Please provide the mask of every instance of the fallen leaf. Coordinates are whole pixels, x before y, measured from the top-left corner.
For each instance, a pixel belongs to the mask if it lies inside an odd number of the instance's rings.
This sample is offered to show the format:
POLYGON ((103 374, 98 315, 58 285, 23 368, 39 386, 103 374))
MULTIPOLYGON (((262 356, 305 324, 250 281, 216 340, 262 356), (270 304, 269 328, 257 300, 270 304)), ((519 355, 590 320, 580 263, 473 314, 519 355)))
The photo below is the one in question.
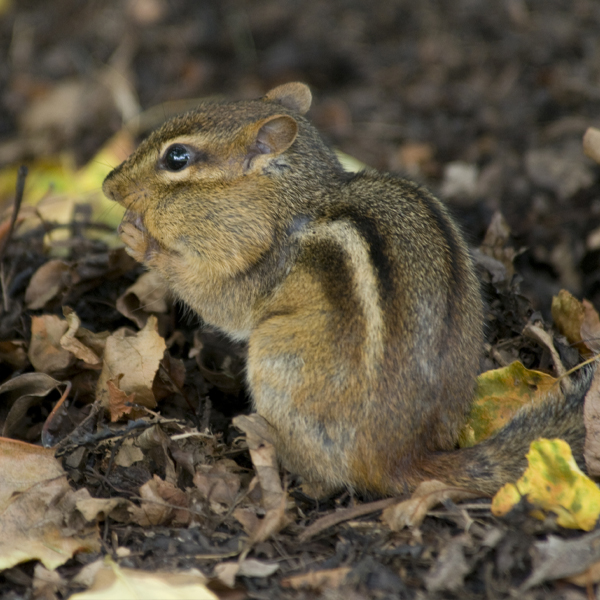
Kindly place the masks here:
POLYGON ((583 138, 583 150, 586 155, 600 165, 600 130, 590 126, 586 131, 583 138))
POLYGON ((143 273, 134 284, 127 289, 116 301, 116 307, 119 312, 136 323, 139 328, 143 328, 147 321, 149 314, 166 313, 168 309, 166 299, 169 292, 165 281, 159 273, 153 270, 143 273))
POLYGON ((470 546, 470 539, 468 535, 462 534, 451 539, 448 543, 444 545, 429 573, 425 575, 424 580, 426 588, 431 592, 444 591, 457 591, 463 588, 465 576, 470 573, 471 569, 466 560, 464 554, 464 548, 470 546))
POLYGON ((521 591, 525 591, 539 585, 544 582, 565 578, 569 579, 588 574, 588 569, 595 568, 600 558, 600 531, 596 531, 571 540, 566 540, 550 534, 546 540, 535 542, 533 550, 533 571, 521 587, 521 591))
POLYGON ((122 416, 130 414, 134 408, 136 393, 127 394, 118 387, 119 382, 122 378, 124 374, 119 374, 115 380, 109 379, 106 383, 109 396, 109 401, 108 406, 112 422, 119 420, 122 416))
POLYGON ((75 362, 76 358, 72 353, 64 349, 60 344, 61 339, 68 329, 68 323, 54 315, 32 316, 31 331, 31 340, 28 355, 30 361, 36 371, 47 373, 58 373, 65 370, 75 362))
POLYGON ((105 565, 96 572, 93 585, 89 590, 71 595, 70 600, 104 600, 113 599, 118 600, 170 600, 218 600, 217 596, 208 589, 205 584, 207 580, 200 572, 194 569, 178 573, 172 573, 157 571, 152 572, 122 568, 110 560, 105 560, 105 565))
POLYGON ((584 448, 584 458, 589 476, 596 476, 600 475, 600 369, 596 368, 594 376, 585 398, 584 409, 584 419, 586 434, 584 448))
POLYGON ((127 394, 136 393, 135 403, 152 409, 157 405, 151 389, 160 361, 163 357, 166 346, 164 339, 158 334, 156 317, 152 315, 143 329, 135 334, 122 329, 107 338, 103 360, 103 367, 97 386, 97 399, 105 407, 110 409, 110 395, 108 380, 115 381, 119 375, 123 375, 118 386, 121 391, 127 394))
POLYGON ((479 250, 482 254, 491 258, 497 261, 504 267, 504 271, 501 277, 496 277, 493 283, 501 283, 501 281, 511 282, 515 273, 514 264, 514 259, 521 253, 509 244, 511 234, 510 227, 501 213, 497 210, 493 215, 479 250))
POLYGON ((27 356, 25 341, 20 340, 15 340, 11 341, 0 341, 0 362, 7 363, 18 370, 24 369, 29 363, 27 356))
POLYGON ((475 397, 466 423, 459 437, 459 446, 464 447, 470 447, 489 437, 509 422, 514 415, 522 406, 534 404, 544 401, 548 393, 556 384, 556 379, 544 373, 526 369, 520 362, 516 361, 509 366, 485 372, 478 377, 475 397))
POLYGON ((306 573, 283 578, 280 583, 282 587, 289 587, 297 590, 310 589, 315 590, 332 589, 336 589, 343 585, 345 578, 351 570, 351 567, 340 567, 332 569, 326 569, 314 571, 310 571, 306 573))
POLYGON ((57 598, 57 592, 64 593, 67 587, 67 581, 63 579, 57 571, 50 571, 40 564, 36 564, 34 568, 34 575, 32 585, 34 594, 34 598, 47 600, 57 598))
POLYGON ((547 349, 551 356, 554 367, 558 376, 561 377, 565 375, 567 371, 562 362, 554 344, 553 336, 546 331, 540 326, 529 323, 528 322, 523 329, 523 335, 535 340, 539 344, 547 349))
POLYGON ((526 497, 528 502, 534 506, 533 516, 544 519, 544 512, 551 511, 557 515, 557 523, 564 527, 582 529, 586 531, 593 529, 600 515, 600 488, 580 470, 573 458, 570 447, 564 440, 557 439, 551 440, 541 439, 531 443, 530 450, 527 455, 529 465, 522 477, 514 484, 508 483, 498 491, 492 502, 492 513, 497 516, 502 516, 509 512, 522 497, 526 497))
POLYGON ((267 577, 276 572, 279 568, 278 563, 267 563, 254 559, 246 559, 238 562, 225 562, 215 565, 215 574, 219 580, 227 586, 231 588, 235 587, 235 580, 236 576, 258 577, 267 577))
POLYGON ((55 450, 42 447, 15 440, 0 438, 0 481, 0 513, 6 509, 13 495, 27 490, 38 483, 64 475, 64 472, 60 463, 55 457, 55 450))
POLYGON ((582 303, 584 314, 580 329, 580 335, 585 345, 595 354, 600 353, 600 317, 592 304, 588 300, 584 299, 582 303))
POLYGON ((91 366, 101 365, 101 359, 92 348, 88 347, 78 338, 81 326, 81 322, 74 310, 65 307, 63 311, 68 327, 67 331, 60 339, 60 346, 64 349, 72 353, 75 357, 91 366))
POLYGON ((76 501, 90 496, 85 488, 75 492, 70 487, 59 463, 54 457, 54 451, 12 440, 0 439, 0 502, 0 569, 7 569, 19 563, 38 559, 49 569, 54 569, 69 560, 76 552, 85 551, 92 552, 101 549, 97 528, 81 522, 76 516, 76 501))
POLYGON ((590 356, 591 352, 582 339, 581 330, 585 316, 585 309, 581 302, 565 290, 561 290, 558 295, 553 297, 552 301, 551 310, 553 320, 560 333, 565 336, 570 343, 576 346, 582 355, 586 357, 590 356))
POLYGON ((25 302, 28 308, 32 310, 37 310, 43 308, 48 302, 59 294, 67 289, 70 282, 70 277, 71 265, 59 259, 54 259, 43 264, 33 275, 29 283, 25 293, 25 302))
POLYGON ((130 509, 134 506, 130 501, 125 498, 114 497, 116 498, 84 498, 77 501, 76 508, 88 522, 99 521, 104 521, 108 517, 114 520, 125 523, 130 521, 130 509))
MULTIPOLYGON (((245 432, 252 462, 256 472, 261 492, 261 502, 266 511, 264 518, 257 522, 255 531, 250 531, 250 545, 264 541, 288 525, 292 521, 286 511, 287 501, 287 493, 282 487, 277 459, 270 431, 270 427, 264 418, 256 414, 234 418, 233 425, 245 432)), ((247 526, 249 525, 247 515, 243 515, 247 526)))
MULTIPOLYGON (((110 139, 96 155, 82 169, 75 169, 76 161, 73 155, 64 154, 55 159, 39 159, 29 165, 29 174, 27 180, 27 192, 21 214, 24 218, 19 231, 25 232, 40 225, 40 220, 66 225, 72 223, 76 205, 85 202, 91 210, 90 218, 96 223, 103 223, 109 226, 108 233, 103 233, 97 228, 95 236, 115 245, 119 243, 117 237, 114 233, 123 216, 124 209, 104 196, 101 191, 102 182, 111 169, 111 165, 120 164, 133 150, 135 146, 132 135, 124 128, 110 139)), ((13 197, 18 166, 5 168, 0 171, 0 202, 4 202, 13 197)), ((56 228, 48 236, 49 241, 64 239, 71 234, 71 228, 56 228)), ((64 106, 61 112, 65 114, 64 106)))
POLYGON ((398 531, 405 527, 417 527, 422 523, 429 510, 448 499, 455 501, 477 498, 478 494, 468 492, 462 489, 449 486, 445 483, 435 480, 429 480, 418 485, 411 498, 400 502, 383 510, 381 520, 393 531, 398 531))
POLYGON ((126 439, 120 448, 115 458, 115 464, 124 467, 129 467, 135 463, 143 460, 144 454, 139 446, 135 444, 135 440, 130 439, 126 439))
POLYGON ((3 406, 8 409, 2 429, 2 435, 8 438, 25 439, 32 425, 27 417, 27 413, 30 407, 41 404, 49 393, 61 386, 61 382, 44 373, 26 373, 9 380, 0 386, 0 395, 6 394, 2 401, 3 406))
POLYGON ((231 507, 234 503, 237 497, 241 484, 239 475, 228 470, 227 466, 228 462, 222 461, 213 466, 205 465, 200 465, 194 476, 193 480, 194 484, 205 499, 212 503, 217 503, 222 504, 226 507, 231 507))
POLYGON ((170 524, 181 526, 189 524, 191 517, 190 512, 186 509, 189 505, 189 497, 187 493, 177 488, 172 484, 163 480, 155 474, 154 477, 141 486, 139 491, 142 499, 140 507, 132 506, 130 510, 132 520, 143 527, 170 524))

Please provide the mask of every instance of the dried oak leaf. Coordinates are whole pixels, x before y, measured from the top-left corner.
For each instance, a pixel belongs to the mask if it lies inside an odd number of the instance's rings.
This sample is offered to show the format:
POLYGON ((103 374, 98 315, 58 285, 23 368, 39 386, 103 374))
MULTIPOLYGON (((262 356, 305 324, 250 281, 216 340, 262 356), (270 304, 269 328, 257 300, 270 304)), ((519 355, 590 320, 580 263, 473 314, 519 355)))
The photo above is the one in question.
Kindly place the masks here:
POLYGON ((189 498, 188 494, 154 474, 153 478, 140 487, 140 494, 142 501, 140 506, 131 506, 130 511, 133 521, 144 527, 171 524, 182 526, 189 524, 191 515, 187 509, 189 505, 189 498))
POLYGON ((30 361, 36 371, 50 374, 63 371, 75 363, 76 357, 70 352, 62 347, 60 343, 61 338, 68 331, 68 323, 54 315, 32 316, 31 331, 31 340, 28 355, 30 361))
MULTIPOLYGON (((225 459, 212 466, 208 465, 199 465, 193 479, 194 484, 204 498, 208 500, 212 505, 215 503, 221 504, 228 508, 232 506, 236 500, 241 485, 240 476, 236 473, 232 471, 232 467, 236 468, 237 464, 229 459, 225 459)), ((216 512, 223 512, 217 507, 213 507, 216 512)))
POLYGON ((127 394, 136 393, 136 403, 149 408, 156 408, 156 403, 152 390, 152 385, 166 346, 164 339, 158 334, 156 316, 150 316, 146 325, 142 330, 135 334, 123 329, 116 332, 107 338, 102 371, 97 386, 97 398, 103 406, 110 410, 110 394, 108 380, 115 381, 119 375, 123 375, 118 386, 121 391, 127 394))
POLYGON ((25 292, 25 302, 28 308, 32 310, 37 310, 42 308, 52 299, 65 290, 66 290, 70 283, 70 275, 72 266, 70 264, 58 259, 53 259, 40 266, 32 277, 25 292))
POLYGON ((96 525, 85 524, 76 508, 77 501, 89 497, 89 493, 84 489, 74 492, 70 487, 60 465, 53 455, 53 451, 36 446, 2 438, 0 442, 0 499, 2 503, 0 507, 0 569, 6 569, 22 562, 39 559, 47 569, 54 569, 67 561, 77 552, 84 551, 93 552, 100 550, 100 542, 96 525))
POLYGON ((168 289, 164 278, 156 271, 147 271, 140 276, 135 283, 126 290, 116 301, 116 307, 119 312, 137 324, 139 328, 144 328, 150 314, 166 313, 168 309, 166 298, 168 297, 168 289))

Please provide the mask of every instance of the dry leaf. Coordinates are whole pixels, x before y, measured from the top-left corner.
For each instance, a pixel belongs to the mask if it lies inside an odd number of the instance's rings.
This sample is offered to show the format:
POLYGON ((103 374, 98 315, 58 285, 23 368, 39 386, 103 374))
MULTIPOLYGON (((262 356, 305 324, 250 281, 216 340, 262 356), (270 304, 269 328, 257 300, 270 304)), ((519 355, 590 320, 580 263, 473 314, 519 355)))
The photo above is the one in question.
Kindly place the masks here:
MULTIPOLYGON (((228 471, 226 462, 221 462, 213 466, 201 465, 194 475, 193 482, 200 492, 202 496, 212 503, 219 503, 231 508, 237 497, 241 484, 239 475, 228 471), (206 472, 201 470, 206 467, 206 472)), ((216 511, 221 512, 217 507, 216 511)))
POLYGON ((76 508, 88 522, 92 522, 96 520, 103 521, 108 517, 119 522, 129 522, 130 518, 129 510, 134 506, 130 501, 124 498, 114 497, 116 498, 84 498, 77 501, 76 508))
POLYGON ((343 585, 345 578, 352 569, 349 567, 340 567, 333 569, 327 569, 315 571, 310 571, 304 574, 296 575, 282 579, 280 583, 282 587, 289 587, 297 590, 308 589, 316 590, 329 589, 336 589, 343 585))
POLYGON ((551 309, 553 320, 560 333, 564 335, 571 344, 575 345, 583 356, 590 356, 590 351, 586 344, 583 343, 581 331, 585 316, 585 310, 581 302, 580 302, 566 290, 561 290, 558 295, 553 297, 551 309))
POLYGON ((556 384, 556 379, 544 373, 526 369, 520 362, 516 361, 506 367, 485 372, 478 377, 475 397, 466 423, 459 437, 459 446, 464 447, 472 446, 487 438, 508 423, 517 411, 523 406, 543 402, 546 398, 548 393, 556 384))
POLYGON ((28 355, 30 361, 36 371, 47 373, 54 373, 64 371, 76 361, 75 356, 70 352, 62 348, 59 342, 68 329, 67 322, 54 315, 32 316, 31 331, 31 340, 28 355))
POLYGON ((540 439, 531 443, 530 450, 527 455, 529 465, 521 478, 515 483, 506 484, 497 493, 492 502, 492 513, 497 516, 506 515, 525 495, 528 502, 535 507, 531 514, 541 519, 545 518, 545 511, 551 511, 557 515, 557 523, 564 527, 581 529, 588 531, 594 528, 600 515, 600 490, 594 482, 581 472, 574 460, 569 445, 564 440, 558 439, 550 440, 540 439))
POLYGON ((25 416, 30 407, 42 403, 44 398, 52 391, 60 386, 61 382, 44 373, 26 373, 9 380, 0 386, 0 395, 7 394, 2 400, 3 406, 9 408, 3 425, 2 436, 16 438, 23 438, 27 435, 30 425, 25 416))
POLYGON ((70 283, 70 277, 71 265, 59 259, 55 259, 47 262, 37 269, 32 277, 25 292, 25 302, 28 308, 32 310, 37 310, 43 308, 47 303, 61 292, 65 291, 70 283))
POLYGON ((514 266, 514 259, 520 253, 512 247, 508 245, 511 233, 508 224, 500 212, 496 211, 492 217, 491 221, 483 241, 479 249, 482 254, 491 258, 499 262, 504 268, 504 272, 500 275, 499 273, 494 279, 495 284, 504 281, 510 283, 515 273, 514 266))
POLYGON ((143 460, 144 454, 139 446, 136 445, 135 440, 130 439, 126 439, 120 448, 115 458, 115 464, 124 467, 129 467, 135 463, 143 460))
POLYGON ((24 341, 18 340, 11 341, 0 341, 0 362, 9 364, 13 367, 18 370, 24 369, 29 363, 27 356, 26 346, 24 341))
POLYGON ((109 379, 106 383, 109 396, 109 401, 108 405, 112 422, 119 420, 122 416, 130 414, 134 408, 136 393, 128 394, 124 392, 118 387, 119 381, 123 378, 123 374, 119 374, 116 380, 109 379))
POLYGON ((583 138, 583 150, 586 155, 600 165, 600 130, 590 126, 586 131, 583 138))
POLYGON ((410 499, 402 501, 385 509, 382 514, 381 519, 392 531, 397 531, 405 527, 416 527, 420 525, 430 509, 448 499, 455 501, 477 498, 478 494, 471 493, 436 480, 424 481, 418 486, 410 499))
POLYGON ((60 340, 60 346, 65 350, 69 351, 76 357, 89 365, 94 366, 101 364, 101 359, 95 352, 76 337, 79 333, 81 322, 75 311, 66 307, 63 311, 68 325, 67 330, 60 340))
POLYGON ((158 334, 156 317, 151 316, 144 328, 135 335, 122 329, 110 336, 106 341, 102 371, 97 386, 97 398, 105 408, 110 408, 110 396, 108 380, 115 380, 120 374, 124 375, 119 381, 119 389, 128 394, 136 393, 135 403, 151 408, 155 408, 156 404, 152 390, 152 386, 160 361, 163 357, 166 346, 164 339, 158 334))
POLYGON ((130 510, 133 521, 144 527, 174 523, 180 526, 189 524, 191 517, 187 508, 189 504, 189 495, 154 474, 153 478, 140 487, 140 494, 142 501, 140 507, 132 506, 130 510))
POLYGON ((600 475, 600 369, 596 369, 594 377, 586 395, 584 407, 584 419, 586 434, 584 449, 584 457, 587 469, 590 476, 596 476, 600 475))
POLYGON ((135 283, 126 290, 116 301, 116 307, 119 312, 136 323, 139 328, 143 328, 147 322, 149 314, 166 313, 168 309, 166 299, 168 295, 168 289, 165 281, 157 271, 152 270, 142 274, 135 283))
POLYGON ((156 571, 151 572, 122 568, 110 560, 105 560, 105 565, 96 572, 93 586, 89 590, 70 596, 70 600, 106 600, 110 599, 121 600, 174 600, 218 600, 217 596, 205 587, 206 579, 199 571, 193 569, 185 572, 171 573, 156 571))
POLYGON ((585 345, 595 354, 600 353, 600 317, 592 304, 588 300, 584 299, 582 303, 584 314, 580 329, 580 335, 585 345))
POLYGON ((49 569, 53 569, 67 561, 77 551, 99 551, 99 540, 96 527, 84 524, 77 517, 76 502, 90 496, 86 490, 74 492, 69 486, 60 463, 54 456, 54 451, 15 440, 0 439, 0 537, 0 569, 9 568, 21 562, 38 559, 49 569))
POLYGON ((464 578, 471 570, 464 556, 464 548, 470 545, 470 536, 463 534, 454 538, 444 545, 435 563, 428 574, 424 578, 425 585, 429 592, 446 591, 457 591, 464 587, 464 578))
POLYGON ((595 569, 600 557, 600 530, 571 540, 566 540, 550 534, 547 540, 539 541, 534 544, 533 561, 533 571, 527 580, 523 584, 520 590, 525 591, 546 581, 567 578, 581 585, 587 585, 587 579, 583 584, 577 576, 584 577, 593 575, 588 569, 595 569))
POLYGON ((36 564, 34 568, 34 575, 32 585, 34 598, 48 600, 57 598, 56 592, 64 593, 67 588, 67 581, 63 579, 57 571, 50 571, 40 564, 36 564))
POLYGON ((273 439, 269 425, 264 418, 257 414, 237 416, 233 420, 233 425, 245 433, 252 461, 258 477, 262 495, 262 504, 265 509, 278 507, 281 503, 281 499, 284 492, 279 474, 279 469, 273 443, 273 439))
POLYGON ((225 562, 215 565, 214 571, 216 576, 222 583, 231 588, 235 587, 235 580, 236 576, 260 577, 267 577, 273 574, 279 569, 279 565, 275 563, 267 563, 254 559, 247 559, 237 562, 225 562))
POLYGON ((64 475, 64 472, 60 463, 54 456, 55 450, 49 449, 15 440, 0 438, 0 489, 0 513, 6 509, 13 495, 27 490, 38 483, 64 475))

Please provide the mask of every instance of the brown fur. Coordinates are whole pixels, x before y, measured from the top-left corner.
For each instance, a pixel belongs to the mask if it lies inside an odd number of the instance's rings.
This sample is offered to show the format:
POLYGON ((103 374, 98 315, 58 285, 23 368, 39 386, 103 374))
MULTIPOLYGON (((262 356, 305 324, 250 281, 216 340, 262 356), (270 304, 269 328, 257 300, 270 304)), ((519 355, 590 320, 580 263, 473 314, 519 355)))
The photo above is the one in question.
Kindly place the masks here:
POLYGON ((377 494, 397 494, 413 488, 421 480, 432 477, 489 494, 522 470, 532 420, 536 433, 582 437, 581 402, 573 400, 566 411, 564 402, 511 424, 495 440, 466 451, 453 450, 471 402, 482 343, 482 301, 465 242, 442 203, 416 184, 370 170, 354 176, 344 172, 332 151, 302 115, 311 106, 309 88, 298 83, 277 87, 261 100, 202 105, 196 110, 169 121, 142 143, 136 152, 105 179, 104 192, 128 208, 120 232, 133 257, 164 275, 174 293, 207 321, 236 339, 249 341, 248 382, 256 409, 273 427, 278 453, 285 467, 327 492, 345 486, 377 494), (189 148, 194 160, 174 173, 165 166, 166 152, 176 142, 189 148), (554 415, 557 409, 567 421, 564 427, 554 415))

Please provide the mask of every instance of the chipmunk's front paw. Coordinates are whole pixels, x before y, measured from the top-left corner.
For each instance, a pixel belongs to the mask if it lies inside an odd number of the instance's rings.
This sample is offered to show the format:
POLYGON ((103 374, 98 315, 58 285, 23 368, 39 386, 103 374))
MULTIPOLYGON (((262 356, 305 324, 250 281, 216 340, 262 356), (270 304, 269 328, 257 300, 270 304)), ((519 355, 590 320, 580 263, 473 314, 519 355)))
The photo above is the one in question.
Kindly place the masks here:
POLYGON ((153 254, 152 249, 156 244, 155 240, 149 235, 143 223, 141 216, 128 215, 126 214, 118 228, 118 232, 121 239, 125 244, 127 252, 137 261, 146 264, 150 263, 153 254))

